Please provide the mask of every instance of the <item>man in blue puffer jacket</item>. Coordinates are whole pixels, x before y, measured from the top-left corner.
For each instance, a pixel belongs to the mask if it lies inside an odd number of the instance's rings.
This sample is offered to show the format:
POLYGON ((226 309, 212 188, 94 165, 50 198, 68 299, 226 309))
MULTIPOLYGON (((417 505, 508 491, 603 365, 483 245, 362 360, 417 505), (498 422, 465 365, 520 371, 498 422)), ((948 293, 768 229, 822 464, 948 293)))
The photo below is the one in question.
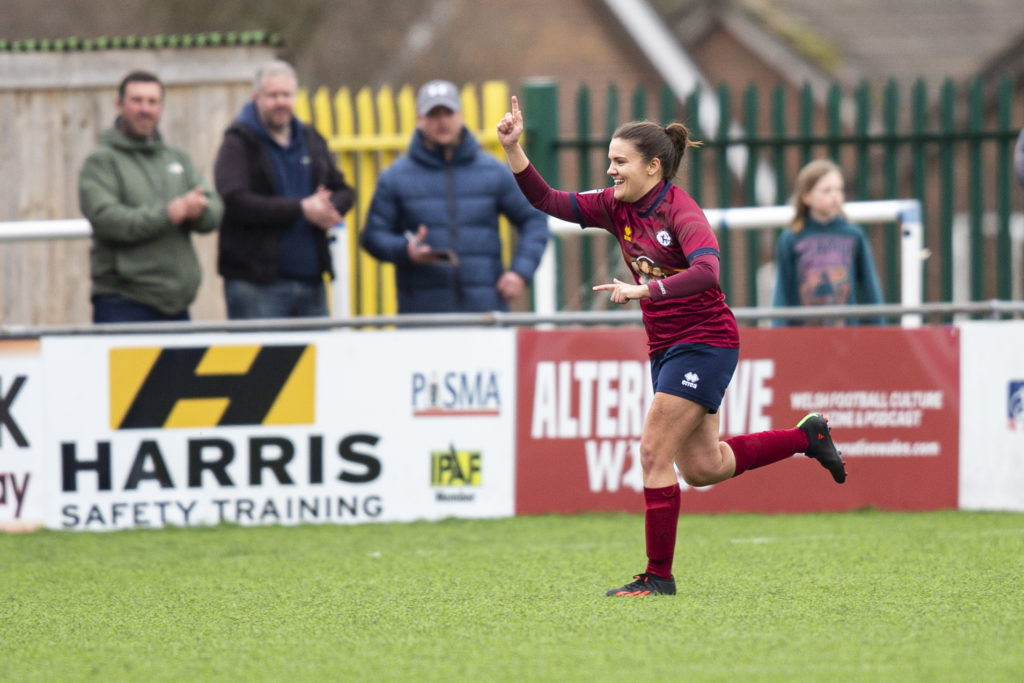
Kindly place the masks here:
POLYGON ((431 81, 420 88, 417 98, 417 127, 407 152, 379 176, 360 244, 377 259, 395 263, 399 313, 482 312, 508 309, 508 301, 523 293, 542 256, 548 239, 547 218, 526 201, 507 166, 483 151, 474 136, 464 127, 458 89, 449 81, 431 81), (505 215, 519 230, 517 247, 508 270, 503 268, 498 227, 499 214, 505 215))

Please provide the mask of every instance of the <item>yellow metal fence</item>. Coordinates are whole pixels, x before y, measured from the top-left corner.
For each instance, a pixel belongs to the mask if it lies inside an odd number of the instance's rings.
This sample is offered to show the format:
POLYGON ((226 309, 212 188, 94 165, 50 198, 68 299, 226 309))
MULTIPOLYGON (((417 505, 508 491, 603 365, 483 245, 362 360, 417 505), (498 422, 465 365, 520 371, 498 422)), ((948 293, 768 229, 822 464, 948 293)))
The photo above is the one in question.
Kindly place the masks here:
MULTIPOLYGON (((305 89, 300 90, 296 105, 296 115, 305 122, 311 122, 326 139, 343 173, 356 192, 355 206, 345 217, 347 228, 345 235, 348 241, 350 310, 356 315, 395 314, 397 307, 393 268, 390 264, 380 263, 360 248, 358 244, 379 174, 406 150, 416 124, 414 87, 406 84, 396 92, 389 86, 382 87, 375 94, 366 86, 354 94, 345 86, 332 95, 327 88, 321 87, 311 94, 305 89)), ((497 140, 496 125, 509 107, 509 87, 504 81, 487 81, 480 86, 465 84, 460 91, 465 124, 487 151, 504 160, 504 154, 497 140)), ((510 226, 503 218, 500 226, 505 266, 511 261, 510 226)))

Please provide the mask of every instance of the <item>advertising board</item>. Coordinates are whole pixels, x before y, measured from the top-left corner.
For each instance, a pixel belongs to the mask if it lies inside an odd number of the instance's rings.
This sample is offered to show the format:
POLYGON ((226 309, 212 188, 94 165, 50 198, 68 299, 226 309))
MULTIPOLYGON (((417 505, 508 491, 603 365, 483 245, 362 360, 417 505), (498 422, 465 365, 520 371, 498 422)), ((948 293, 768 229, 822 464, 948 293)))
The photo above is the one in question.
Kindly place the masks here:
POLYGON ((962 344, 961 379, 963 390, 961 417, 963 428, 960 439, 960 507, 967 509, 1024 511, 1024 321, 972 321, 961 324, 962 344))
MULTIPOLYGON (((807 412, 818 411, 829 417, 835 441, 846 459, 849 479, 838 486, 818 464, 801 455, 709 487, 684 489, 684 512, 795 512, 868 508, 925 510, 956 507, 959 391, 958 331, 953 327, 928 328, 741 328, 741 358, 719 414, 722 438, 759 431, 792 428, 807 412)), ((631 328, 592 328, 520 332, 516 514, 602 510, 642 511, 643 507, 639 446, 644 414, 652 396, 643 330, 631 328)))
POLYGON ((253 524, 341 523, 511 515, 513 468, 514 332, 489 329, 465 336, 422 331, 44 337, 46 428, 40 451, 47 527, 92 530, 222 523, 253 524))
POLYGON ((0 530, 19 531, 32 529, 39 525, 43 516, 43 502, 39 489, 39 470, 40 440, 43 434, 42 367, 39 342, 35 340, 0 340, 0 530))

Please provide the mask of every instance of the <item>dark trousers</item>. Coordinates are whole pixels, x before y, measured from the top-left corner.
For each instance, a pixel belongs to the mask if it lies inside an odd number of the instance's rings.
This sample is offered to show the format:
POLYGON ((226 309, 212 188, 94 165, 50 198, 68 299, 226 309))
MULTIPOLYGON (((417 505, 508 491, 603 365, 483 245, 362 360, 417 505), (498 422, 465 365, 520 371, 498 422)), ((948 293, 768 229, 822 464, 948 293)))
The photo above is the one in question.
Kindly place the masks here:
POLYGON ((188 309, 173 315, 165 314, 151 307, 117 294, 106 294, 92 297, 94 323, 151 322, 174 321, 181 321, 190 320, 188 309))

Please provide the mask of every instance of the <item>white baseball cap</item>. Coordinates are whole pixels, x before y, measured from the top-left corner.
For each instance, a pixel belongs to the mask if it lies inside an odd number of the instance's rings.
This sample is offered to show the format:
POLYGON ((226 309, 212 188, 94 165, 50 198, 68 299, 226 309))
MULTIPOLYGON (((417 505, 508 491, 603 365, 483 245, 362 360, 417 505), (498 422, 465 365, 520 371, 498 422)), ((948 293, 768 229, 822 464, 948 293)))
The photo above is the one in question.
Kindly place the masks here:
POLYGON ((433 80, 423 85, 419 90, 416 102, 417 113, 422 116, 426 115, 436 107, 443 106, 454 112, 460 111, 461 107, 459 92, 453 83, 443 80, 433 80))

